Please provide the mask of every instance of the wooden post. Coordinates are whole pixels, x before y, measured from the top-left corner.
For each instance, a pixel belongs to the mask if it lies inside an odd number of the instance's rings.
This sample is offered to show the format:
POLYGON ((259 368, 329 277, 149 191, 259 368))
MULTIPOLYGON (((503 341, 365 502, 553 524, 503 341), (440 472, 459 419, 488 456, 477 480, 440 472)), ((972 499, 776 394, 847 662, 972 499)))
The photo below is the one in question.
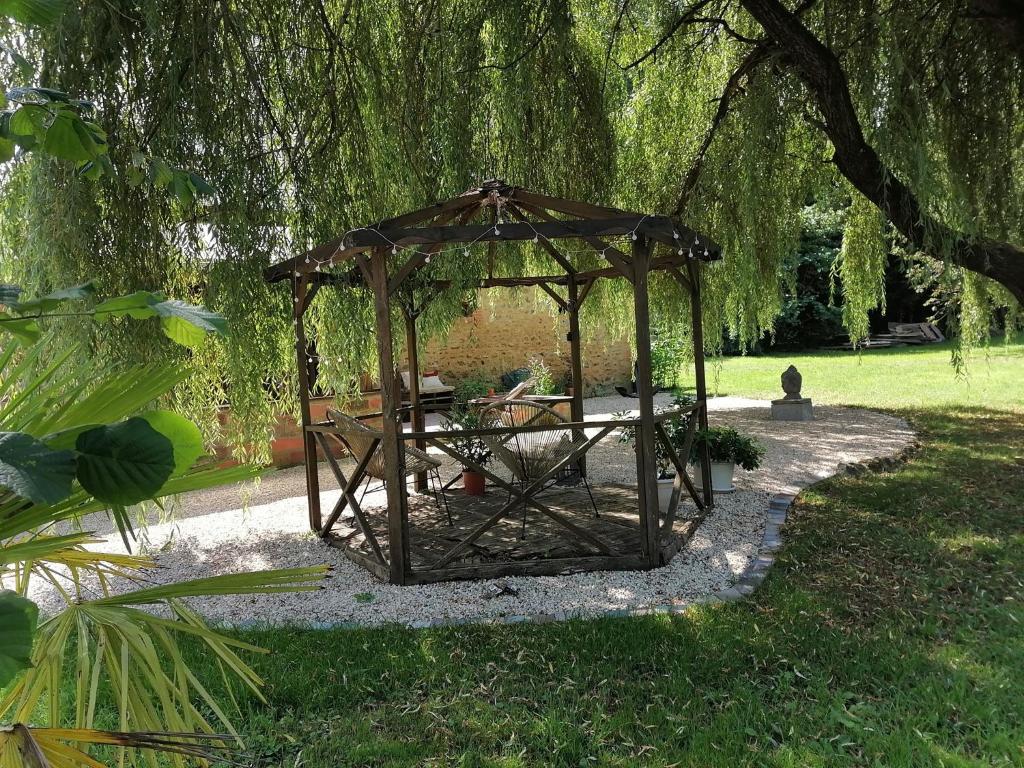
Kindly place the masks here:
MULTIPOLYGON (((409 306, 403 305, 403 313, 405 320, 407 359, 409 374, 409 395, 412 418, 413 431, 420 433, 425 432, 425 418, 421 403, 420 382, 420 370, 418 358, 417 336, 416 327, 417 312, 411 295, 409 306)), ((414 487, 417 492, 424 492, 427 488, 428 479, 426 472, 416 473, 414 480, 414 487)), ((418 438, 415 442, 416 447, 422 450, 426 450, 426 444, 424 440, 418 438)))
POLYGON ((305 467, 307 490, 307 504, 311 531, 320 532, 322 525, 319 486, 317 446, 315 436, 306 429, 311 423, 308 356, 308 349, 304 329, 304 313, 307 306, 307 292, 309 288, 309 277, 304 275, 293 280, 293 315, 295 330, 295 346, 305 467))
MULTIPOLYGON (((569 334, 571 365, 571 375, 573 390, 571 405, 571 418, 573 422, 584 422, 584 410, 583 406, 584 388, 579 315, 580 308, 579 293, 579 287, 574 274, 570 273, 568 277, 567 290, 567 312, 569 316, 569 334)), ((579 469, 581 476, 586 477, 586 459, 585 454, 578 462, 579 469)))
POLYGON ((633 241, 632 254, 637 365, 637 388, 640 413, 636 444, 638 488, 642 545, 649 567, 659 566, 659 550, 657 543, 658 509, 657 476, 657 465, 655 447, 656 436, 654 416, 648 285, 648 273, 651 245, 645 236, 640 236, 633 241))
MULTIPOLYGON (((697 399, 703 403, 698 416, 700 429, 704 430, 708 429, 707 394, 704 362, 704 342, 703 337, 699 262, 695 259, 688 259, 687 268, 690 281, 692 327, 696 391, 697 399)), ((710 458, 706 443, 701 459, 702 479, 702 492, 705 505, 709 508, 713 507, 713 492, 711 479, 710 458)))
POLYGON ((388 282, 386 249, 378 248, 371 253, 369 269, 374 297, 378 358, 381 382, 382 444, 385 462, 385 480, 388 512, 389 572, 391 584, 405 584, 408 558, 407 507, 403 453, 399 435, 402 429, 400 410, 401 406, 401 391, 395 375, 388 282))

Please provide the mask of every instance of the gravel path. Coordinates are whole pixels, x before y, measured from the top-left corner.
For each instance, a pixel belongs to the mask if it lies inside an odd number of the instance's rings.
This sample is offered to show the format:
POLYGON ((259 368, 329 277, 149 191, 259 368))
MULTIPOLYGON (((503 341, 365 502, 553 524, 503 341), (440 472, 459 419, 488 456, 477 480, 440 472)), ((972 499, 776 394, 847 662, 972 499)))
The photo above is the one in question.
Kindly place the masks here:
MULTIPOLYGON (((518 596, 483 597, 490 582, 455 582, 401 588, 382 583, 308 532, 303 469, 299 467, 275 472, 249 492, 248 506, 243 508, 239 487, 230 486, 184 496, 173 505, 174 521, 151 524, 141 538, 142 548, 154 554, 159 567, 149 575, 155 583, 233 572, 329 563, 335 567, 325 590, 311 593, 208 598, 193 602, 209 619, 230 622, 356 623, 365 625, 493 618, 506 615, 563 614, 588 617, 611 611, 699 599, 733 584, 759 551, 771 494, 794 492, 834 473, 839 464, 898 454, 913 440, 913 432, 903 420, 867 410, 817 406, 814 422, 772 422, 767 402, 734 398, 716 398, 709 404, 712 424, 729 424, 758 438, 768 449, 763 468, 751 473, 736 471, 736 493, 717 495, 716 506, 689 545, 668 566, 648 572, 601 572, 552 577, 517 577, 498 580, 518 591, 518 596)), ((635 459, 628 447, 618 444, 613 434, 590 452, 587 466, 593 480, 635 483, 635 459)), ((634 406, 636 401, 614 396, 586 400, 588 418, 599 419, 634 406)), ((93 518, 86 525, 107 537, 103 550, 123 552, 123 546, 105 518, 93 518)), ((40 581, 34 596, 46 613, 60 606, 58 599, 40 581)), ((330 489, 322 494, 325 509, 330 509, 340 492, 330 489)), ((336 487, 326 467, 321 467, 322 488, 336 487)), ((383 501, 382 495, 367 494, 366 507, 383 501)), ((668 395, 662 395, 658 404, 668 405, 668 395)))

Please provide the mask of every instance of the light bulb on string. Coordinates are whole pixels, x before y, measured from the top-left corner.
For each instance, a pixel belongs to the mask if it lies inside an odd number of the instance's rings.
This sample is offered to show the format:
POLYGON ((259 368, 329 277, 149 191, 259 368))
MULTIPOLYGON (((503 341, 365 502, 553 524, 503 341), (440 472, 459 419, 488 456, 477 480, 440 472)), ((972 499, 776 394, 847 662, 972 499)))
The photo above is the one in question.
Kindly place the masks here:
POLYGON ((678 231, 673 231, 673 238, 677 240, 680 238, 678 231))

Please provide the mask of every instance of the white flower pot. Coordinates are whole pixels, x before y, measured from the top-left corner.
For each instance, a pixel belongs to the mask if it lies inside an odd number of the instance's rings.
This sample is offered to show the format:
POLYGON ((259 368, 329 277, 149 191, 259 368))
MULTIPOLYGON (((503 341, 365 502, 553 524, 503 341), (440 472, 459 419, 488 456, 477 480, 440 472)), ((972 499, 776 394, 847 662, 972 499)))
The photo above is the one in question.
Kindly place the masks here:
MULTIPOLYGON (((733 462, 713 462, 711 464, 711 470, 712 490, 717 493, 727 493, 735 491, 735 486, 733 483, 733 478, 735 466, 733 462)), ((703 485, 703 479, 702 470, 700 462, 695 462, 693 466, 694 470, 694 483, 697 489, 702 489, 703 485)))
POLYGON ((658 491, 659 511, 662 513, 667 513, 673 490, 674 482, 674 478, 660 479, 657 481, 658 485, 658 491))

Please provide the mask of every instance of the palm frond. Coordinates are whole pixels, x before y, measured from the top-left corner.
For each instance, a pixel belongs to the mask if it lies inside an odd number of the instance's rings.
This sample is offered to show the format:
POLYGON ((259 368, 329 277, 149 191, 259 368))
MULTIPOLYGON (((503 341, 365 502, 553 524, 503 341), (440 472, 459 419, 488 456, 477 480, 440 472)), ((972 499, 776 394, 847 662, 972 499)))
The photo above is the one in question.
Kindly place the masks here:
POLYGON ((159 752, 206 761, 221 761, 236 765, 242 765, 237 759, 240 753, 229 735, 187 732, 109 731, 85 728, 41 728, 17 724, 0 728, 0 766, 14 765, 38 768, 108 768, 90 755, 79 745, 94 745, 159 752))

